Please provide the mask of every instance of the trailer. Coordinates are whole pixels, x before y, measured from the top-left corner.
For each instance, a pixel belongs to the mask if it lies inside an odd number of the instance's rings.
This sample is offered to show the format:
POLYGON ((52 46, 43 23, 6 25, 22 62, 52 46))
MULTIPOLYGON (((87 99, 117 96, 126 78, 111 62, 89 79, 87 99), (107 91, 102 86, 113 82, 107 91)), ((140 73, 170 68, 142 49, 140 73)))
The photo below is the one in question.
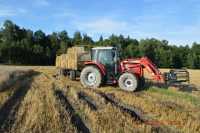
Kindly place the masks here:
POLYGON ((84 66, 84 62, 91 59, 90 54, 89 52, 85 51, 84 47, 71 47, 70 49, 69 47, 66 54, 62 54, 56 57, 56 62, 57 74, 66 76, 70 78, 71 80, 75 80, 75 78, 79 76, 81 71, 82 70, 84 66))

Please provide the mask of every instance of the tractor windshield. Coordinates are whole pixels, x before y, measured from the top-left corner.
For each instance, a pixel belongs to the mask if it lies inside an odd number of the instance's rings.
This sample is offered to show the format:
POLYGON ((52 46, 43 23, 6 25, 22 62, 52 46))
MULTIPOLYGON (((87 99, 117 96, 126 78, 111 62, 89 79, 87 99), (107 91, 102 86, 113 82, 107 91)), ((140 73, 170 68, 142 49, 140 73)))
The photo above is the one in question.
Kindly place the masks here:
POLYGON ((113 65, 114 63, 115 54, 114 50, 108 49, 102 49, 100 50, 93 50, 93 54, 92 52, 93 58, 92 56, 93 60, 95 60, 105 65, 113 65))
POLYGON ((98 63, 98 62, 104 65, 106 69, 107 73, 106 75, 108 80, 111 78, 109 77, 113 77, 113 74, 117 74, 118 56, 117 49, 113 48, 109 49, 104 48, 106 49, 100 48, 102 49, 92 49, 92 60, 98 63))

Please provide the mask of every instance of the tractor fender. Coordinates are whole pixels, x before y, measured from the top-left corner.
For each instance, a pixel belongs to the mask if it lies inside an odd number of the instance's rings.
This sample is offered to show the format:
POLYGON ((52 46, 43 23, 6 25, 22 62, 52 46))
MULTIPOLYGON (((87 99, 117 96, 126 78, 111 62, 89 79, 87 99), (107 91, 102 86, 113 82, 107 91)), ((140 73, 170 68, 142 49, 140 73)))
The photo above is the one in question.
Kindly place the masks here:
POLYGON ((122 72, 121 72, 120 76, 121 75, 124 73, 129 73, 133 74, 139 79, 142 77, 137 73, 132 70, 127 70, 122 72))
POLYGON ((103 77, 104 76, 106 75, 106 70, 103 64, 94 62, 92 61, 87 61, 83 64, 85 64, 85 66, 89 66, 90 65, 97 67, 100 71, 103 77))
POLYGON ((130 70, 127 70, 123 72, 119 75, 122 75, 124 73, 130 73, 135 75, 138 81, 138 86, 139 88, 143 88, 145 84, 145 79, 143 75, 141 76, 140 74, 136 73, 135 72, 130 70))

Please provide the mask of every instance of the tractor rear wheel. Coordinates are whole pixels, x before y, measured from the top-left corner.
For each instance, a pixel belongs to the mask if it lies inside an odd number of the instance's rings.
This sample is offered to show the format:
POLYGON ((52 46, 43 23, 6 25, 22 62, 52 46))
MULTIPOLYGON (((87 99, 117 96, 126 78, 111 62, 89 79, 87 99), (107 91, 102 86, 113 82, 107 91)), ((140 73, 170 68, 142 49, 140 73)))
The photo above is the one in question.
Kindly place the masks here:
POLYGON ((93 66, 86 66, 82 71, 80 77, 81 82, 84 87, 93 88, 93 89, 97 88, 101 85, 102 81, 102 76, 98 68, 97 68, 93 66))
POLYGON ((118 81, 119 87, 124 90, 127 91, 135 91, 137 89, 138 85, 138 80, 136 76, 134 74, 130 73, 126 72, 128 73, 123 73, 120 77, 118 81))

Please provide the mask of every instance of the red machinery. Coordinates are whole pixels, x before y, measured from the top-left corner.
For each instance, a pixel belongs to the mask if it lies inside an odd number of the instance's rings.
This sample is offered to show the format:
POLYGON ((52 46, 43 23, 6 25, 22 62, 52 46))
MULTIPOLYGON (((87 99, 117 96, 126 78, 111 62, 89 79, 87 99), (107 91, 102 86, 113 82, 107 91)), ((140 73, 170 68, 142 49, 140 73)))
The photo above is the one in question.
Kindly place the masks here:
MULTIPOLYGON (((158 68, 156 66, 151 60, 146 57, 139 58, 133 59, 127 59, 120 61, 118 49, 114 47, 95 47, 97 48, 92 48, 91 53, 92 60, 91 61, 87 61, 85 62, 85 66, 81 72, 80 78, 81 82, 84 87, 95 88, 96 88, 103 84, 114 84, 118 83, 121 89, 129 91, 134 91, 139 87, 144 85, 144 67, 152 76, 154 81, 155 80, 160 82, 173 81, 178 81, 177 78, 178 72, 174 71, 173 72, 165 73, 162 75, 158 68)), ((187 79, 183 80, 186 81, 187 79)))

